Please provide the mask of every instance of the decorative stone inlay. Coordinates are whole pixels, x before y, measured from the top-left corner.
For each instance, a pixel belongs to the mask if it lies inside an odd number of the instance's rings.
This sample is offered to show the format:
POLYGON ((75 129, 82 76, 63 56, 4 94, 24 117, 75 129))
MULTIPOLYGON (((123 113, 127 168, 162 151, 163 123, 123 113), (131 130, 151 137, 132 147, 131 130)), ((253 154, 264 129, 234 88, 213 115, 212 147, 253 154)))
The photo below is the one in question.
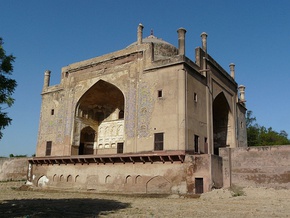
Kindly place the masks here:
POLYGON ((149 86, 148 84, 142 83, 139 88, 139 96, 140 96, 138 100, 138 136, 141 137, 146 137, 149 135, 149 131, 148 127, 150 122, 153 109, 154 101, 153 95, 149 86))
POLYGON ((109 148, 115 148, 117 143, 122 142, 124 142, 124 120, 115 120, 117 121, 102 122, 99 127, 98 132, 98 149, 109 148))
POLYGON ((135 137, 135 128, 136 104, 136 88, 135 88, 133 83, 131 83, 130 86, 129 91, 126 96, 126 107, 125 111, 126 115, 125 114, 126 120, 126 131, 127 137, 131 138, 135 137))

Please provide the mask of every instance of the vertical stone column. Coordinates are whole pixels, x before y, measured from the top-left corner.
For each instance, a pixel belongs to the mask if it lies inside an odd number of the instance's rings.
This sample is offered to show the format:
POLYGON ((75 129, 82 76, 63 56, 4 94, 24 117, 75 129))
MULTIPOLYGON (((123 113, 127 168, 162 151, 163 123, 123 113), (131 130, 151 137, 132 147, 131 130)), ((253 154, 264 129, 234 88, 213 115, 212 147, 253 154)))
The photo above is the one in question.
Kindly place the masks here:
POLYGON ((206 53, 207 51, 207 33, 203 32, 202 34, 201 32, 202 44, 202 48, 206 53))
POLYGON ((180 28, 177 30, 178 34, 178 49, 179 55, 185 55, 185 36, 186 30, 184 28, 180 28))
POLYGON ((236 64, 232 63, 229 65, 230 69, 230 74, 233 79, 235 79, 235 65, 236 64))
POLYGON ((138 45, 142 44, 143 32, 143 28, 144 28, 142 24, 141 23, 138 25, 137 32, 137 45, 138 45))
POLYGON ((51 71, 47 70, 46 69, 44 76, 44 80, 43 89, 44 89, 48 87, 49 87, 50 83, 50 77, 51 71))

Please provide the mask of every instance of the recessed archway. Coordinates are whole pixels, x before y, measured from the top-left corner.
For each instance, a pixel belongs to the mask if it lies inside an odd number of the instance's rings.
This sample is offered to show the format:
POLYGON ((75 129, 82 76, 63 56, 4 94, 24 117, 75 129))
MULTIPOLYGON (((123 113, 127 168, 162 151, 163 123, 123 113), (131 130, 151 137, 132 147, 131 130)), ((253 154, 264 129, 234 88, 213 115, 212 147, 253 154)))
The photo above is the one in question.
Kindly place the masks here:
POLYGON ((121 90, 114 85, 105 81, 100 80, 87 90, 80 99, 76 107, 75 125, 74 140, 79 144, 78 155, 93 154, 97 154, 99 149, 112 148, 117 152, 115 144, 123 139, 116 135, 116 131, 112 131, 120 126, 123 126, 124 118, 124 105, 125 99, 121 90), (102 130, 108 130, 104 135, 102 130), (115 143, 113 139, 117 140, 118 139, 115 143), (110 141, 110 144, 105 144, 110 141))
POLYGON ((119 119, 119 118, 121 112, 121 118, 124 111, 124 96, 120 89, 113 85, 107 82, 100 80, 95 84, 88 90, 84 94, 80 99, 78 105, 77 116, 88 120, 88 119, 95 122, 100 123, 105 120, 110 120, 119 119))
POLYGON ((228 142, 228 133, 230 114, 230 108, 227 100, 223 92, 222 92, 218 94, 213 103, 213 124, 214 144, 214 153, 215 155, 219 155, 219 148, 222 147, 226 147, 228 142))

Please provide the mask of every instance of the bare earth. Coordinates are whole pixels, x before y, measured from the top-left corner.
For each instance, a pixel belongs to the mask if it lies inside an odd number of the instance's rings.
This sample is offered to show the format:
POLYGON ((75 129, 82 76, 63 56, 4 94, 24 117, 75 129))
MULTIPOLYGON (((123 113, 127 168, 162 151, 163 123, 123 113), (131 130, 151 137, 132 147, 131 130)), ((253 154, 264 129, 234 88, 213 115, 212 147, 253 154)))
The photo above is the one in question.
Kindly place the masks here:
POLYGON ((135 196, 113 195, 96 194, 96 193, 47 191, 33 190, 21 190, 9 187, 0 187, 0 217, 24 217, 28 218, 33 217, 147 217, 230 217, 264 217, 290 217, 290 190, 279 190, 259 188, 247 188, 231 191, 222 189, 203 194, 200 198, 193 198, 176 196, 154 197, 135 196), (234 197, 232 195, 239 195, 234 197))

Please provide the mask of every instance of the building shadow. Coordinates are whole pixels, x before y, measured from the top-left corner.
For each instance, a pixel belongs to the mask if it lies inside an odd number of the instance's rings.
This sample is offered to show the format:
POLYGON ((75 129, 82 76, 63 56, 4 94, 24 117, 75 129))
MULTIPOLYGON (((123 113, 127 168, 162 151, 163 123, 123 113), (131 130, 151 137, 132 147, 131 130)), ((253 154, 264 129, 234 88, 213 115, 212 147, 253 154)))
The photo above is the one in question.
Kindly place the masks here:
POLYGON ((0 203, 0 217, 27 217, 25 218, 50 217, 56 218, 65 217, 83 217, 97 217, 100 215, 106 215, 112 213, 121 209, 125 209, 131 205, 128 203, 124 203, 113 200, 101 199, 83 199, 32 199, 10 200, 6 200, 0 203))

